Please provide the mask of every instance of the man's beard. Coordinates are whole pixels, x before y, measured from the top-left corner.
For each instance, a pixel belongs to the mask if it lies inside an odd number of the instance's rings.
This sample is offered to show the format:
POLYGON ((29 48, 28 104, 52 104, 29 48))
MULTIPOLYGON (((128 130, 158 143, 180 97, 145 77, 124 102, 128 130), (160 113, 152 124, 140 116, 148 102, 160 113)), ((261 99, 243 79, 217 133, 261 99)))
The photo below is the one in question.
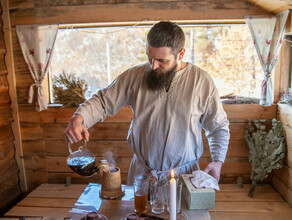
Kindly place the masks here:
POLYGON ((175 71, 177 67, 177 62, 171 69, 164 73, 159 69, 153 70, 152 68, 147 74, 147 83, 148 87, 152 90, 158 90, 163 89, 168 85, 170 85, 172 79, 175 73, 175 71))

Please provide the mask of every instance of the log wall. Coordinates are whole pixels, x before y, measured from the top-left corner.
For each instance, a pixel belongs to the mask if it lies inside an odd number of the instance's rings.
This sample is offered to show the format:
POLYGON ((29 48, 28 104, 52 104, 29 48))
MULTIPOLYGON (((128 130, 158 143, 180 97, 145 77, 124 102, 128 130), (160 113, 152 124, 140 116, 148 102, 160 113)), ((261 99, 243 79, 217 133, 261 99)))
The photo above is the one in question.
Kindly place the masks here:
MULTIPOLYGON (((29 187, 32 187, 42 182, 57 183, 66 183, 66 177, 71 177, 73 183, 85 183, 91 181, 99 181, 98 177, 88 178, 81 177, 71 171, 66 164, 66 158, 69 153, 66 142, 63 137, 63 133, 68 121, 77 108, 53 108, 40 112, 34 112, 34 107, 30 106, 20 106, 20 117, 23 142, 25 165, 29 187)), ((269 107, 265 107, 257 105, 223 105, 226 111, 230 122, 231 138, 226 161, 222 167, 221 183, 236 183, 238 177, 242 177, 244 183, 249 183, 251 168, 248 158, 249 149, 244 139, 245 128, 247 124, 247 120, 264 119, 273 119, 276 115, 276 106, 269 107)), ((126 183, 128 169, 133 154, 127 143, 126 138, 132 115, 131 109, 127 106, 119 111, 117 115, 113 117, 109 117, 102 123, 95 124, 90 130, 90 140, 87 145, 89 150, 95 154, 97 160, 104 158, 108 150, 112 151, 115 156, 117 166, 121 168, 122 178, 122 182, 126 183)), ((204 153, 199 162, 202 169, 211 161, 209 149, 206 138, 204 138, 204 153)), ((73 150, 77 150, 77 146, 73 146, 73 150)), ((271 182, 271 179, 266 180, 271 182)))
POLYGON ((292 205, 292 106, 287 104, 278 104, 279 112, 279 120, 281 121, 283 128, 286 140, 287 145, 286 154, 283 167, 281 169, 274 171, 275 175, 273 177, 272 182, 274 186, 290 205, 291 207, 292 205))
POLYGON ((6 66, 5 60, 6 48, 4 42, 3 26, 2 13, 3 11, 2 4, 0 4, 0 30, 1 28, 0 37, 0 169, 1 173, 0 178, 0 215, 6 211, 14 200, 19 197, 21 193, 19 185, 18 167, 15 158, 15 153, 14 146, 13 142, 14 138, 12 131, 11 124, 13 120, 10 105, 9 87, 7 77, 8 72, 6 66))
MULTIPOLYGON (((77 176, 66 166, 66 157, 68 153, 67 146, 63 138, 63 130, 76 108, 61 108, 51 107, 47 110, 42 112, 36 112, 34 106, 26 104, 29 86, 33 81, 24 61, 15 31, 17 25, 55 23, 64 24, 106 22, 135 22, 145 20, 196 20, 197 22, 226 20, 230 22, 243 21, 244 15, 265 14, 267 13, 251 5, 243 0, 234 1, 224 0, 219 2, 215 0, 199 1, 168 1, 164 0, 156 1, 149 0, 137 1, 133 0, 125 1, 121 0, 109 1, 98 0, 78 1, 20 0, 10 0, 9 3, 13 50, 14 66, 16 82, 17 100, 19 107, 19 113, 22 143, 22 149, 28 188, 29 192, 41 183, 65 183, 66 177, 71 177, 74 183, 80 182, 99 181, 97 177, 88 179, 77 176)), ((248 161, 248 147, 244 139, 244 130, 248 119, 271 119, 276 117, 276 106, 264 107, 257 105, 224 105, 230 121, 231 137, 227 158, 222 170, 221 183, 235 183, 238 176, 243 177, 243 182, 249 182, 251 167, 248 161)), ((119 112, 114 118, 108 118, 105 122, 95 125, 91 130, 91 139, 87 146, 100 160, 106 150, 110 149, 115 153, 117 165, 121 168, 123 184, 126 180, 127 172, 133 154, 127 144, 126 137, 132 114, 127 106, 119 112)), ((206 140, 204 140, 205 151, 200 163, 203 169, 211 159, 206 140)))

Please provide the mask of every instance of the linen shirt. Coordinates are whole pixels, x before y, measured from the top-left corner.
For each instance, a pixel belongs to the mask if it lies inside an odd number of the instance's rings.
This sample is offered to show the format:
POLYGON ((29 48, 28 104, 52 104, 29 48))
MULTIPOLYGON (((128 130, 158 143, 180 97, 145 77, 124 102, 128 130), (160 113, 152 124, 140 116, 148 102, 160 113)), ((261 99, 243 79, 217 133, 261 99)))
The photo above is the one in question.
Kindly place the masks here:
POLYGON ((127 140, 129 145, 134 152, 134 156, 128 174, 128 184, 132 184, 134 176, 150 170, 166 172, 173 168, 179 168, 176 172, 183 173, 190 173, 194 170, 199 169, 198 160, 202 155, 203 151, 202 129, 204 129, 206 137, 208 138, 212 160, 224 162, 226 156, 230 134, 229 133, 229 124, 216 88, 211 78, 206 72, 190 63, 187 63, 186 67, 175 73, 168 92, 164 89, 154 91, 149 89, 146 81, 147 71, 151 69, 150 63, 146 63, 129 69, 117 77, 111 85, 101 90, 90 99, 86 101, 77 109, 76 113, 83 116, 85 126, 88 128, 97 122, 101 122, 108 116, 114 116, 123 106, 130 105, 134 115, 128 133, 127 140))

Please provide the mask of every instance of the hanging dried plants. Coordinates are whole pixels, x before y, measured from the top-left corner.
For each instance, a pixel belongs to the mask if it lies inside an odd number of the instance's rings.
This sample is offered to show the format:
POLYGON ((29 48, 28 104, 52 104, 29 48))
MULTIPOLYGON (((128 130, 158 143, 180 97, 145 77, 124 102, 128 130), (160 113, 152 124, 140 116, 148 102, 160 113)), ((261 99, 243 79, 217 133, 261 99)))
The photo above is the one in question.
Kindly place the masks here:
POLYGON ((272 170, 281 168, 283 163, 283 159, 285 155, 286 146, 282 128, 281 123, 275 119, 271 120, 261 120, 249 121, 245 133, 245 139, 247 142, 250 149, 249 154, 249 161, 252 166, 252 171, 251 176, 252 184, 248 195, 253 198, 254 191, 257 183, 267 177, 272 170))
POLYGON ((61 74, 53 77, 53 96, 56 104, 57 103, 62 104, 67 107, 74 107, 85 101, 85 94, 88 88, 87 83, 86 85, 85 80, 83 80, 75 76, 75 74, 62 72, 64 73, 61 74))

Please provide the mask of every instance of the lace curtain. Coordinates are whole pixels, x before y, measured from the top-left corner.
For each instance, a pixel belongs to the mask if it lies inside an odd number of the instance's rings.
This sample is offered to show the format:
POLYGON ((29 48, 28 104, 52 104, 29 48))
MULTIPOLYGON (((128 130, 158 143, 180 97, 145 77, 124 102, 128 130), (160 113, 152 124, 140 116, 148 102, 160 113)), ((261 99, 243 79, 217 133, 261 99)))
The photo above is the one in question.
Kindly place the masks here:
POLYGON ((16 30, 20 44, 23 55, 26 63, 35 82, 29 87, 28 103, 32 103, 34 96, 34 87, 37 90, 35 104, 36 102, 36 110, 41 111, 47 109, 48 103, 47 97, 46 97, 43 84, 47 74, 51 59, 54 45, 57 34, 58 29, 59 25, 19 25, 21 26, 16 26, 16 30))
POLYGON ((266 106, 271 106, 273 102, 273 92, 271 78, 271 74, 273 69, 276 64, 281 46, 282 46, 285 29, 286 20, 289 14, 289 10, 288 10, 273 16, 249 16, 245 17, 246 22, 249 28, 260 62, 264 72, 264 79, 262 83, 261 90, 261 95, 260 104, 266 106))

